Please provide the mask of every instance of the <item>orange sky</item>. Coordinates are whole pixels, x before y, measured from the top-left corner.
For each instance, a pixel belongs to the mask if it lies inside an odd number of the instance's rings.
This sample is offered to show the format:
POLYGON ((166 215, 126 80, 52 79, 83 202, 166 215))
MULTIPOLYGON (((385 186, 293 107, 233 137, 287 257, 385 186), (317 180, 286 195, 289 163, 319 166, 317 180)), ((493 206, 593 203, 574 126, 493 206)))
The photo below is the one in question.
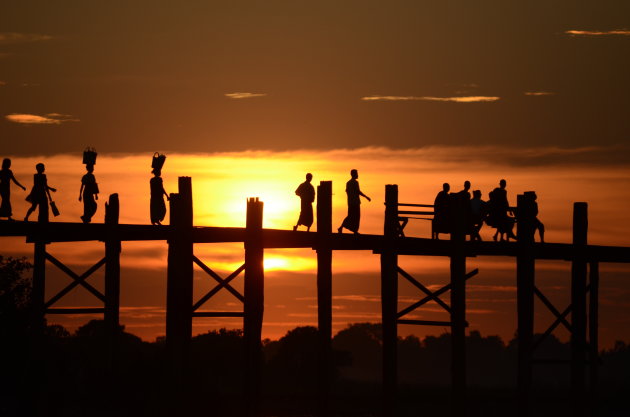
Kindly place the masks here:
MULTIPOLYGON (((624 203, 630 200, 630 168, 624 165, 610 166, 576 161, 574 150, 565 163, 546 163, 547 159, 568 152, 554 148, 530 148, 522 151, 520 168, 508 161, 503 148, 437 147, 424 149, 393 150, 385 148, 366 148, 354 150, 219 153, 211 154, 168 154, 163 174, 166 191, 175 193, 178 175, 192 176, 195 225, 244 226, 246 197, 259 196, 264 202, 264 227, 288 229, 296 222, 300 202, 293 192, 308 171, 313 173, 315 186, 322 180, 333 180, 333 227, 337 227, 345 215, 345 186, 351 167, 359 170, 361 189, 374 200, 362 205, 362 233, 382 232, 384 184, 398 183, 401 202, 430 203, 446 180, 456 192, 467 179, 486 196, 502 177, 507 179, 510 202, 515 203, 515 194, 535 189, 549 242, 570 242, 572 202, 589 202, 589 243, 629 246, 630 222, 624 203)), ((163 242, 123 242, 122 269, 121 320, 128 330, 149 340, 164 333, 164 316, 167 244, 163 242)), ((266 284, 265 337, 278 338, 295 325, 316 324, 315 253, 310 250, 287 249, 266 251, 266 284)), ((469 282, 468 314, 471 328, 510 339, 515 329, 515 267, 513 259, 469 259, 469 269, 480 268, 480 274, 469 282)), ((367 252, 334 253, 333 319, 335 331, 352 322, 380 320, 378 256, 367 252)), ((121 223, 148 223, 150 154, 104 155, 99 155, 95 171, 101 194, 95 221, 102 222, 104 200, 109 193, 119 192, 121 205, 121 223)), ((80 179, 84 171, 79 154, 46 157, 14 157, 12 169, 20 182, 30 188, 35 162, 44 161, 50 185, 60 190, 54 196, 62 213, 55 221, 78 221, 83 206, 78 201, 80 179)), ((602 345, 611 345, 615 339, 630 340, 627 297, 630 293, 630 285, 626 283, 630 266, 602 265, 602 345)), ((537 283, 560 309, 568 302, 570 266, 567 262, 538 262, 537 283)), ((223 276, 229 274, 243 262, 242 244, 200 244, 194 253, 223 276)), ((430 287, 436 288, 448 281, 448 259, 401 257, 400 265, 430 287)), ((81 272, 102 257, 102 243, 70 244, 52 244, 48 251, 81 272)), ((218 326, 241 327, 239 319, 195 319, 194 332, 202 332, 218 326)), ((30 256, 31 248, 19 239, 3 238, 1 253, 30 256)), ((216 310, 239 310, 238 300, 224 293, 205 307, 216 310)), ((48 298, 70 281, 49 266, 48 298)), ((97 305, 79 288, 59 305, 76 306, 97 305)), ((419 299, 416 289, 400 281, 400 308, 419 299)), ((15 218, 21 218, 27 207, 21 189, 12 188, 15 218)), ((431 305, 414 313, 415 318, 444 320, 446 314, 431 305)), ((195 298, 203 296, 213 283, 198 270, 195 277, 195 298)), ((429 237, 428 221, 411 222, 408 235, 429 237)), ((444 329, 400 326, 401 334, 414 333, 419 335, 440 332, 444 329)), ((89 317, 49 317, 71 328, 85 322, 89 317)), ((542 331, 552 318, 537 304, 537 330, 542 331)), ((102 270, 89 279, 97 288, 102 286, 102 270)), ((481 230, 484 239, 490 239, 491 230, 481 230)))

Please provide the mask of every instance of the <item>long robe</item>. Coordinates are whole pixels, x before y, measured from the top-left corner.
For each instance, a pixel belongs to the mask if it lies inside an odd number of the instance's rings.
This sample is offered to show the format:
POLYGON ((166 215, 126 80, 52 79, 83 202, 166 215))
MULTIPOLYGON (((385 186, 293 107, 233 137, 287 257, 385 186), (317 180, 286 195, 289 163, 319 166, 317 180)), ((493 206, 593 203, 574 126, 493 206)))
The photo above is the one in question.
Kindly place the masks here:
POLYGON ((84 223, 90 223, 91 220, 97 209, 97 205, 95 197, 98 191, 95 178, 93 174, 87 172, 82 178, 82 183, 84 187, 82 196, 84 207, 84 213, 81 217, 84 223))
POLYGON ((348 212, 346 217, 343 221, 342 226, 343 227, 355 233, 358 232, 360 225, 360 190, 358 181, 353 178, 346 183, 346 188, 348 207, 348 212))
POLYGON ((166 211, 166 207, 163 196, 164 192, 163 185, 163 181, 161 177, 153 177, 150 181, 151 196, 150 203, 150 213, 151 223, 155 224, 162 221, 165 217, 166 211))
POLYGON ((309 228, 313 225, 313 209, 312 204, 315 198, 315 190, 313 186, 310 182, 306 181, 296 189, 295 193, 300 197, 301 201, 301 208, 300 215, 298 220, 297 225, 303 225, 309 228))

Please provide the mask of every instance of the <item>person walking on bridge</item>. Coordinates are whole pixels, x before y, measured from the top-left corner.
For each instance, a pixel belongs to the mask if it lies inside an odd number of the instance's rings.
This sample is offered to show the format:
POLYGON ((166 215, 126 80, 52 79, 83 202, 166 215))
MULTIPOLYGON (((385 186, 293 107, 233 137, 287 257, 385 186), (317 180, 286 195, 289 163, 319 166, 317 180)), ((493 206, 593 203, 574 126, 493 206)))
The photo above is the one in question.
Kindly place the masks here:
POLYGON ((313 223, 313 209, 312 204, 315 199, 315 190, 311 182, 313 177, 311 173, 306 173, 306 181, 300 184, 298 188, 296 189, 295 194, 301 198, 301 210, 297 224, 292 228, 295 232, 300 224, 307 227, 308 232, 313 223))
POLYGON ((351 179, 347 182, 346 187, 348 210, 348 214, 338 229, 338 233, 342 233, 342 229, 345 228, 356 234, 358 234, 360 223, 360 197, 364 197, 369 201, 371 201, 370 197, 361 192, 358 181, 358 171, 355 169, 351 169, 351 179))
POLYGON ((2 163, 2 168, 0 171, 0 196, 2 200, 0 207, 0 217, 6 217, 10 220, 12 220, 12 209, 10 199, 10 186, 12 181, 25 191, 27 189, 19 183, 14 176, 10 168, 11 166, 11 161, 9 158, 5 158, 2 163))

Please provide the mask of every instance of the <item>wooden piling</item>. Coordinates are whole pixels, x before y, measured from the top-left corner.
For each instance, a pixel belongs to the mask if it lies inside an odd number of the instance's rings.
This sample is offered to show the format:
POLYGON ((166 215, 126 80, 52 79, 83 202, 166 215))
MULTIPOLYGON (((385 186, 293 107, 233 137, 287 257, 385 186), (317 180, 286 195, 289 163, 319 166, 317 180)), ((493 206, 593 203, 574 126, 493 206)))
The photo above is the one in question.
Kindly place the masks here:
POLYGON ((383 402, 383 417, 396 416, 397 376, 397 325, 398 269, 398 257, 395 247, 398 231, 398 185, 385 185, 385 200, 384 243, 380 258, 381 264, 381 293, 382 315, 383 347, 382 353, 383 402))
POLYGON ((171 363, 172 382, 179 385, 184 382, 188 366, 189 345, 192 334, 192 319, 193 257, 192 228, 193 211, 191 177, 178 177, 179 193, 170 195, 170 224, 173 229, 168 241, 167 292, 166 333, 166 344, 171 363))
POLYGON ((531 396, 533 361, 534 309, 535 265, 534 242, 534 202, 530 194, 517 195, 517 228, 518 250, 516 259, 517 267, 517 331, 518 353, 517 376, 517 415, 522 417, 531 416, 531 396))
POLYGON ((34 243, 33 281, 32 286, 31 301, 32 299, 33 329, 35 333, 43 333, 45 322, 45 289, 46 267, 46 242, 38 238, 34 243))
POLYGON ((245 245, 244 308, 244 344, 245 358, 244 393, 245 399, 244 403, 246 416, 254 416, 259 415, 260 409, 262 358, 262 352, 261 337, 264 308, 264 249, 262 237, 263 207, 263 202, 256 198, 250 198, 247 202, 247 211, 245 245))
POLYGON ((461 416, 466 414, 466 344, 465 336, 466 322, 466 291, 465 287, 466 275, 466 258, 464 248, 468 216, 468 200, 457 195, 452 197, 451 206, 451 239, 453 250, 450 256, 451 308, 451 333, 452 347, 451 370, 453 405, 452 416, 461 416))
POLYGON ((317 286, 318 308, 318 359, 319 363, 318 370, 318 416, 323 417, 329 415, 329 399, 333 372, 332 357, 332 252, 329 242, 332 231, 332 181, 321 181, 317 189, 317 224, 318 244, 316 249, 317 255, 317 286))
MULTIPOLYGON (((120 262, 121 242, 112 237, 108 237, 105 241, 105 304, 104 319, 107 330, 109 341, 109 364, 110 370, 114 365, 114 355, 117 345, 117 339, 119 331, 120 283, 120 262)), ((118 194, 111 194, 109 198, 109 202, 105 204, 105 222, 109 227, 107 234, 113 236, 114 228, 118 225, 119 219, 119 203, 118 194)))
POLYGON ((586 348, 587 322, 586 293, 587 271, 587 264, 586 253, 588 222, 587 202, 575 202, 573 216, 573 236, 574 254, 571 269, 571 302, 572 306, 571 321, 572 330, 570 343, 571 347, 571 389, 573 400, 574 416, 585 416, 585 404, 586 348))
POLYGON ((598 390, 599 366, 598 335, 598 326, 599 270, 599 263, 596 261, 591 261, 589 271, 590 296, 589 303, 589 384, 591 404, 591 416, 597 416, 599 391, 598 390))

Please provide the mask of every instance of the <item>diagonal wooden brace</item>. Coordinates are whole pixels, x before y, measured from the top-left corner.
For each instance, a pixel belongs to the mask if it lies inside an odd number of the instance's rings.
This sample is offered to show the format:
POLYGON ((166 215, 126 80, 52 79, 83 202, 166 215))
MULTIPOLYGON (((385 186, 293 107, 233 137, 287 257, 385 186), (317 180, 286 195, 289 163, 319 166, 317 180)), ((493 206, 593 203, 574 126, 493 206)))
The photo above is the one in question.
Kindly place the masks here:
POLYGON ((50 307, 65 295, 77 286, 80 285, 90 292, 96 297, 103 302, 105 302, 105 296, 100 292, 88 283, 85 281, 88 277, 106 263, 106 258, 103 258, 81 275, 78 275, 53 256, 48 253, 45 253, 46 259, 74 280, 73 282, 67 286, 47 302, 45 304, 45 308, 50 307))
POLYGON ((398 273, 402 275, 405 278, 411 283, 427 295, 430 299, 434 301, 444 308, 447 312, 451 313, 451 308, 431 291, 415 279, 401 268, 397 266, 398 273))
MULTIPOLYGON (((411 312, 421 306, 432 300, 434 298, 428 296, 413 304, 402 310, 397 314, 397 318, 399 319, 405 315, 411 312)), ((432 293, 434 297, 438 297, 444 293, 450 290, 451 285, 450 283, 436 291, 432 293)), ((479 270, 475 268, 474 270, 466 274, 465 279, 467 280, 478 274, 479 270)))
POLYGON ((219 285, 212 290, 205 296, 194 305, 193 311, 197 309, 200 305, 204 303, 217 292, 221 289, 224 288, 234 295, 238 299, 242 302, 244 302, 244 297, 239 292, 229 285, 229 282, 238 276, 245 268, 245 264, 242 265, 225 279, 222 278, 216 273, 207 266, 200 260, 195 256, 193 254, 193 260, 201 269, 218 282, 219 285))
POLYGON ((561 324, 563 324, 567 330, 572 331, 571 325, 565 318, 553 305, 539 289, 534 285, 534 292, 536 295, 561 324))

